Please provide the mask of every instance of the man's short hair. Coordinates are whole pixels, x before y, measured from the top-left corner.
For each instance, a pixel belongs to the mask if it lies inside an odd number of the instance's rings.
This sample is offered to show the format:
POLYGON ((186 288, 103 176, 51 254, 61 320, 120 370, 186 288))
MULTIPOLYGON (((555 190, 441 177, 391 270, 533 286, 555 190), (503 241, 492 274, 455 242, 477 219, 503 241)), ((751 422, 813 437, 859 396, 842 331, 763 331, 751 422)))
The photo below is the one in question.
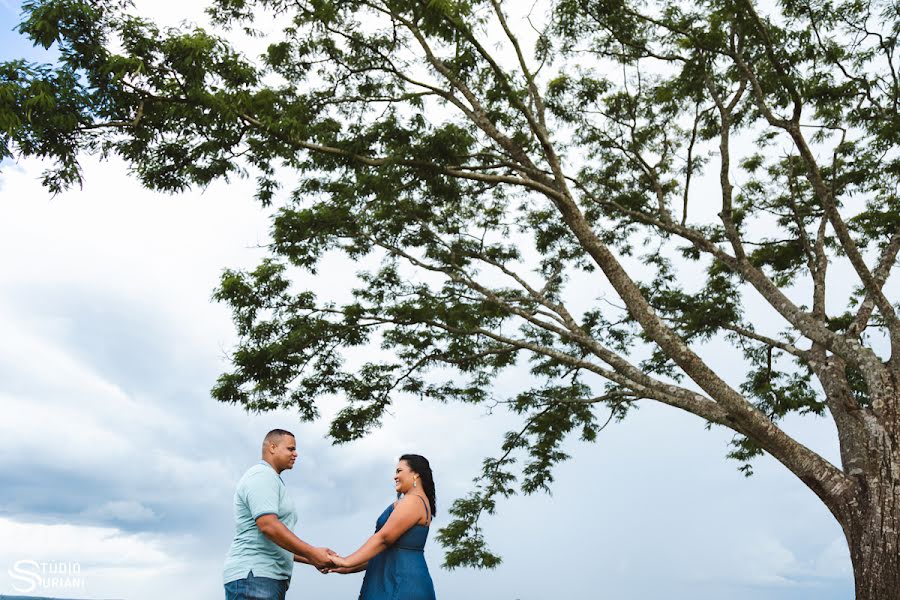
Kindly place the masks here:
POLYGON ((264 450, 269 443, 273 444, 278 445, 284 436, 288 436, 295 437, 294 434, 289 431, 282 429, 273 429, 267 433, 264 439, 263 446, 264 450))

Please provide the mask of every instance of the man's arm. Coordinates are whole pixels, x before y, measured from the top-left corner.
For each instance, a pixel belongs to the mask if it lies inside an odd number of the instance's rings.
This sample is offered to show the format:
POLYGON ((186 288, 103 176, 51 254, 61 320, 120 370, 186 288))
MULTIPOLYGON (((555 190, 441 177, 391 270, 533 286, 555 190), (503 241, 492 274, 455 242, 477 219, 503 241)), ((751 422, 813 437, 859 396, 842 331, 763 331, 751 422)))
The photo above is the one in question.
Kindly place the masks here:
POLYGON ((295 561, 298 556, 307 560, 299 562, 307 562, 318 568, 327 567, 333 564, 327 549, 312 546, 299 538, 279 520, 275 514, 266 514, 257 518, 256 523, 259 530, 274 543, 295 555, 295 561))

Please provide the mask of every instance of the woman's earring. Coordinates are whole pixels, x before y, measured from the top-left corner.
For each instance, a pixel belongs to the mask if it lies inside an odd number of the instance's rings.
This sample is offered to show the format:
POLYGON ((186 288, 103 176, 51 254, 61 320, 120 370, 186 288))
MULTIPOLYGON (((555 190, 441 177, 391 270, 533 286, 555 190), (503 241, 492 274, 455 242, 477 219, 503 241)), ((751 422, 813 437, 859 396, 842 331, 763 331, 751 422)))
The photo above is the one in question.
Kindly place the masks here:
POLYGON ((414 486, 413 486, 414 488, 417 487, 417 479, 414 479, 414 486))

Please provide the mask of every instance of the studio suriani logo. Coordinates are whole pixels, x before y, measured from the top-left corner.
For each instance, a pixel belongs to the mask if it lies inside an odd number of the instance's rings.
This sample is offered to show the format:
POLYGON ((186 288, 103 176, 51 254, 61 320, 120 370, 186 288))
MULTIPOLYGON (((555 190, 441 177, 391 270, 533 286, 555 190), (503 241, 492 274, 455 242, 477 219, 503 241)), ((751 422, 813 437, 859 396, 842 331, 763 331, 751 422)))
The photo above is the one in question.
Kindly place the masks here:
POLYGON ((32 593, 38 591, 72 591, 85 589, 85 582, 79 562, 65 562, 61 561, 41 562, 30 559, 23 559, 15 562, 8 570, 9 576, 14 580, 13 587, 18 593, 32 593))

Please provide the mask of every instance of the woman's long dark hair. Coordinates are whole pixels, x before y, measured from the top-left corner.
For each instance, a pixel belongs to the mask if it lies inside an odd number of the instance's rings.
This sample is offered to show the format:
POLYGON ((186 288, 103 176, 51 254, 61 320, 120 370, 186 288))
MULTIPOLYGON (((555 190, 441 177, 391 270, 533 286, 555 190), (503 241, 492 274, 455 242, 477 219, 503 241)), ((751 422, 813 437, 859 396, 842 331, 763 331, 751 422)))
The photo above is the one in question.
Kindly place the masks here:
POLYGON ((423 489, 430 503, 430 510, 432 519, 436 514, 436 493, 432 470, 427 459, 420 455, 412 454, 404 454, 398 460, 405 461, 413 472, 419 475, 423 489))

